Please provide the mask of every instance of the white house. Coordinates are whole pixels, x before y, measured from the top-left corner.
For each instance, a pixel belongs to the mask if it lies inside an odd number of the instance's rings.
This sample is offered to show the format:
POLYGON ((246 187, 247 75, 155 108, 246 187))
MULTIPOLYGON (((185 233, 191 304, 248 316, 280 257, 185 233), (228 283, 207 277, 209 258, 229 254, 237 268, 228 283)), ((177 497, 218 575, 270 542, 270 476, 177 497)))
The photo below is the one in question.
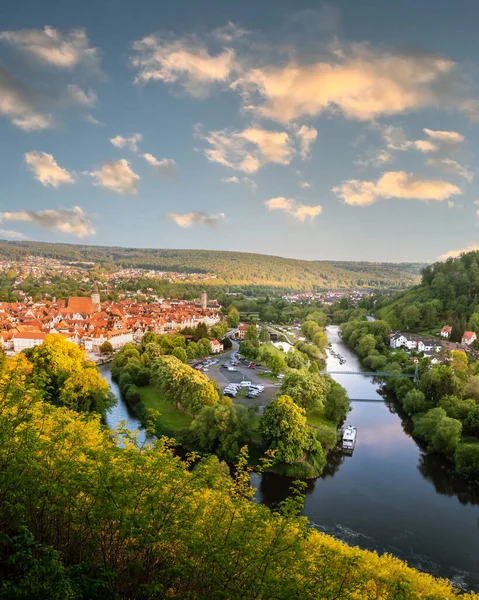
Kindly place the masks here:
POLYGON ((390 348, 396 348, 406 346, 407 342, 406 338, 403 334, 397 333, 390 338, 390 348))
POLYGON ((442 328, 440 333, 441 337, 448 338, 450 337, 452 331, 452 327, 447 325, 446 325, 442 328))
POLYGON ((462 339, 462 343, 467 345, 471 345, 477 338, 476 332, 466 331, 463 334, 462 339))
POLYGON ((14 335, 13 340, 13 349, 14 353, 18 353, 26 349, 35 347, 42 344, 45 338, 48 334, 41 332, 21 332, 14 335))
POLYGON ((221 352, 224 348, 222 344, 217 340, 216 339, 212 339, 211 341, 210 339, 210 345, 211 353, 214 354, 221 352))

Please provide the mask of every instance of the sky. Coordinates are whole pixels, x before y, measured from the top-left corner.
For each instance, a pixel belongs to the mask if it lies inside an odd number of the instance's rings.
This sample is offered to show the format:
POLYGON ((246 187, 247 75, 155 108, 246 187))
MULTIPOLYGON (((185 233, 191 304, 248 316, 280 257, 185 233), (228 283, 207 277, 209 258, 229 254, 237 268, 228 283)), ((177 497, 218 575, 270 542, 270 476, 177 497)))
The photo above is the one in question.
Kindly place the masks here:
POLYGON ((479 198, 477 169, 479 113, 479 3, 475 0, 342 1, 327 3, 299 0, 244 0, 237 2, 218 0, 143 0, 25 1, 0 3, 0 238, 140 247, 236 250, 315 260, 349 260, 430 262, 466 249, 479 249, 479 198))

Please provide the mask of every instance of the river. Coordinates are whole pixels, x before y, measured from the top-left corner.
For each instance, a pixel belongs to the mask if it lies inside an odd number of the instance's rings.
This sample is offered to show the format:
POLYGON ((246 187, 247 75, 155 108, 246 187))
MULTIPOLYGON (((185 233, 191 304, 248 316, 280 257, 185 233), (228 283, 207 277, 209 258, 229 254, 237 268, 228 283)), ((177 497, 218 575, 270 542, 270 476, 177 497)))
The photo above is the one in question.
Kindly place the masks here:
MULTIPOLYGON (((331 454, 322 477, 308 483, 303 514, 307 516, 314 527, 349 543, 381 553, 388 552, 408 562, 411 566, 438 576, 450 578, 459 588, 479 590, 479 487, 473 486, 457 476, 447 461, 426 453, 411 436, 407 420, 402 420, 398 414, 400 408, 393 402, 354 402, 346 423, 358 427, 358 439, 353 455, 349 458, 339 453, 331 454)), ((258 501, 274 508, 287 496, 291 481, 287 478, 268 473, 254 478, 258 501)), ((356 399, 380 399, 376 383, 364 375, 335 375, 335 379, 346 388, 350 397, 356 399)), ((343 366, 332 355, 328 359, 328 371, 361 371, 358 359, 340 340, 337 327, 331 326, 326 329, 333 350, 347 359, 343 366)), ((131 416, 120 398, 119 403, 108 416, 107 423, 113 427, 118 420, 125 419, 131 428, 139 428, 138 420, 131 416)), ((119 397, 118 389, 109 376, 108 364, 99 368, 111 383, 113 392, 119 397)))

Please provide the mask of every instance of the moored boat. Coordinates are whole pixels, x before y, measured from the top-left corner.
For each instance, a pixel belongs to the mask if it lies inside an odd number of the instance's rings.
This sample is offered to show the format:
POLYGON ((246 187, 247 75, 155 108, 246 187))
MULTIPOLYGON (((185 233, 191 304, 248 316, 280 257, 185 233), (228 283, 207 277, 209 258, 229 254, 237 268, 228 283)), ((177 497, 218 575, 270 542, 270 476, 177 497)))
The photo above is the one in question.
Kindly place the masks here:
POLYGON ((342 446, 343 450, 349 451, 353 451, 355 446, 357 435, 357 431, 356 427, 349 426, 344 429, 342 440, 342 446))

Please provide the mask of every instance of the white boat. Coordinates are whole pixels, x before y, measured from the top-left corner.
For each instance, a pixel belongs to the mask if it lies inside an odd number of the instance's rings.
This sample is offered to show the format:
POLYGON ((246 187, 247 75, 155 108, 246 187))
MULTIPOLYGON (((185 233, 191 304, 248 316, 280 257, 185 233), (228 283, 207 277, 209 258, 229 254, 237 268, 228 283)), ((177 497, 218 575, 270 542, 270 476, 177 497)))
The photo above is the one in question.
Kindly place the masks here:
POLYGON ((357 434, 357 430, 354 426, 349 426, 344 429, 342 441, 342 446, 343 450, 347 450, 351 451, 354 450, 357 434))

